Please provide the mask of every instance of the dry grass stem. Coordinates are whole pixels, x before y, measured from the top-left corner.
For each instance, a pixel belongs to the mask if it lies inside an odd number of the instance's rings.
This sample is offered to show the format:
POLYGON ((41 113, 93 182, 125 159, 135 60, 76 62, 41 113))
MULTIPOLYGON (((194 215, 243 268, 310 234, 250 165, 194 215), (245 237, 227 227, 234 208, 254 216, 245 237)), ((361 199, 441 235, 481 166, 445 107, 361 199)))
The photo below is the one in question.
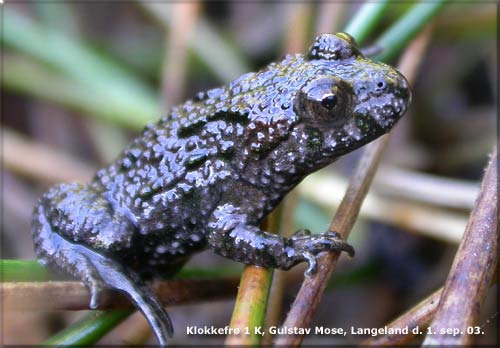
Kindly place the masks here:
POLYGON ((199 17, 200 2, 180 2, 172 4, 172 20, 169 29, 169 33, 166 38, 166 49, 163 67, 162 94, 163 105, 162 106, 164 110, 168 107, 181 101, 184 91, 186 68, 188 55, 187 48, 188 50, 190 40, 199 17))
MULTIPOLYGON (((4 310, 9 311, 61 310, 87 310, 90 299, 90 294, 88 290, 81 282, 73 281, 51 281, 47 282, 25 282, 1 283, 1 301, 4 305, 4 310)), ((153 287, 156 294, 164 305, 174 305, 226 298, 234 296, 238 282, 236 277, 211 280, 177 280, 156 282, 153 287)), ((99 309, 133 308, 131 302, 122 294, 113 290, 104 290, 100 299, 99 309)))
POLYGON ((85 164, 79 159, 73 158, 72 156, 43 144, 26 139, 22 136, 13 131, 4 128, 2 131, 3 143, 4 148, 1 152, 2 160, 6 168, 25 176, 51 184, 53 183, 73 181, 85 182, 89 180, 96 170, 90 165, 85 164))
MULTIPOLYGON (((419 326, 419 333, 425 333, 425 329, 428 327, 435 315, 443 289, 442 287, 436 291, 393 321, 385 325, 387 328, 408 328, 410 333, 406 335, 398 333, 383 335, 366 339, 361 344, 361 346, 373 345, 378 346, 386 346, 410 344, 416 334, 411 330, 419 326)), ((490 283, 491 286, 497 283, 498 279, 495 276, 490 283)), ((494 274, 494 275, 498 275, 498 264, 494 274)))
POLYGON ((332 2, 328 1, 326 2, 322 2, 318 4, 316 25, 315 34, 332 33, 337 32, 341 26, 342 18, 344 18, 347 2, 332 2))
POLYGON ((433 323, 431 324, 432 330, 435 334, 428 334, 424 341, 425 345, 435 344, 442 345, 469 345, 473 343, 474 335, 468 330, 477 323, 481 305, 485 297, 490 282, 494 275, 495 266, 497 262, 498 232, 497 197, 497 151, 495 147, 481 185, 480 192, 472 212, 461 243, 456 255, 445 285, 433 323), (446 329, 455 329, 454 334, 449 334, 446 329))
MULTIPOLYGON (((459 244, 468 218, 463 214, 414 202, 397 199, 372 192, 369 192, 366 197, 360 212, 360 217, 367 218, 396 226, 402 229, 451 243, 459 244)), ((341 177, 332 174, 328 177, 318 172, 314 177, 308 178, 300 185, 299 190, 301 195, 329 209, 338 207, 347 186, 347 181, 341 177), (330 192, 329 196, 325 196, 323 192, 330 192)))
POLYGON ((297 2, 287 8, 289 12, 287 25, 288 29, 288 35, 286 35, 284 42, 284 53, 295 53, 304 51, 306 42, 308 42, 308 36, 306 28, 307 28, 311 20, 312 8, 311 4, 306 2, 297 2))
POLYGON ((469 210, 473 208, 474 202, 479 190, 479 185, 477 182, 447 178, 389 166, 381 166, 374 180, 374 189, 388 195, 430 205, 433 207, 442 207, 469 210))
POLYGON ((409 334, 396 334, 381 335, 367 339, 361 343, 361 346, 369 345, 382 346, 389 346, 407 344, 416 336, 412 329, 419 328, 420 334, 428 326, 434 315, 436 309, 443 289, 441 287, 414 307, 409 310, 392 322, 386 325, 388 328, 401 329, 408 328, 409 334))

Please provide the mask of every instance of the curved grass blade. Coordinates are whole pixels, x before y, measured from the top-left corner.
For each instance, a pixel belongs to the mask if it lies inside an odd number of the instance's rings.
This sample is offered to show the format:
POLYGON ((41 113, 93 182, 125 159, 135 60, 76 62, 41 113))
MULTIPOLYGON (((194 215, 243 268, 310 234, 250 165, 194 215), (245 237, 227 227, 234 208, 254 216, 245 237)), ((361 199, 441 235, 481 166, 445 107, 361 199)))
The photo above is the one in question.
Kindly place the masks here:
POLYGON ((130 309, 124 309, 126 310, 107 311, 109 312, 99 311, 93 311, 77 322, 58 333, 42 343, 42 346, 62 346, 85 345, 90 345, 95 343, 130 315, 135 311, 130 309))

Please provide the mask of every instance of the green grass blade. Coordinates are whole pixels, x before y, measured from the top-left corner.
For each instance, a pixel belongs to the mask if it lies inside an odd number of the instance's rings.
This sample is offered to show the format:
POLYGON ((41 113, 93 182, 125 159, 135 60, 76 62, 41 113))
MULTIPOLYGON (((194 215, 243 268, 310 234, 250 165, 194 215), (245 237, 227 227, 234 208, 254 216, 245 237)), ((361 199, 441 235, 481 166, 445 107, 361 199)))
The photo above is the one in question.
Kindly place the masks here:
POLYGON ((384 12, 387 8, 389 4, 389 0, 385 0, 377 2, 365 2, 355 15, 345 27, 344 31, 348 33, 355 38, 357 43, 361 45, 365 42, 372 30, 380 21, 384 12))
POLYGON ((5 87, 11 90, 29 94, 36 97, 56 103, 90 116, 118 125, 137 130, 142 128, 157 116, 131 106, 126 102, 122 103, 118 100, 108 98, 106 94, 98 93, 91 86, 86 86, 31 59, 11 54, 5 54, 3 58, 4 70, 1 78, 5 87))
POLYGON ((53 276, 46 267, 43 266, 36 261, 30 260, 0 260, 0 280, 3 282, 15 282, 38 281, 45 281, 50 280, 53 276))
MULTIPOLYGON (((57 279, 53 273, 46 267, 33 260, 16 260, 0 259, 0 280, 3 282, 20 282, 41 281, 45 281, 57 279)), ((185 268, 179 271, 172 279, 190 279, 211 278, 233 276, 240 275, 242 266, 238 265, 234 267, 201 268, 185 268)))
MULTIPOLYGON (((114 120, 131 115, 138 119, 142 125, 155 118, 159 115, 158 97, 152 88, 126 70, 121 68, 119 64, 99 54, 77 38, 71 37, 62 32, 45 27, 7 7, 4 14, 3 33, 2 39, 6 46, 17 50, 32 57, 59 72, 65 77, 91 92, 95 98, 116 108, 119 104, 121 110, 129 110, 124 117, 120 112, 109 119, 114 120)), ((121 124, 132 124, 134 121, 127 120, 121 124)))
POLYGON ((429 23, 434 16, 438 14, 445 4, 446 0, 437 0, 429 2, 423 2, 415 5, 402 17, 379 37, 374 46, 382 48, 382 52, 374 57, 374 59, 387 62, 392 60, 398 55, 411 39, 412 39, 422 30, 425 25, 429 23))
POLYGON ((135 311, 131 309, 125 309, 127 310, 106 311, 108 312, 98 311, 93 311, 83 318, 42 343, 41 345, 69 346, 78 345, 90 345, 95 343, 117 325, 135 311))

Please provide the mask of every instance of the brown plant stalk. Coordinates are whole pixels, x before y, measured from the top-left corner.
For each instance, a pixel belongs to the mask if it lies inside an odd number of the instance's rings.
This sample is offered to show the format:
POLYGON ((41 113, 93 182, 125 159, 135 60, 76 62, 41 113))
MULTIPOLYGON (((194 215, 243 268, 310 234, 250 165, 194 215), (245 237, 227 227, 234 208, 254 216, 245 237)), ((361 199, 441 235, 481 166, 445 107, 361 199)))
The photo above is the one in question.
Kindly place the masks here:
MULTIPOLYGON (((89 308, 90 294, 88 290, 81 282, 73 281, 50 281, 46 282, 10 282, 0 284, 0 299, 5 311, 63 310, 85 310, 89 308)), ((155 282, 153 288, 156 295, 164 305, 174 305, 228 298, 235 295, 239 279, 234 277, 209 280, 176 280, 155 282)), ((133 308, 132 304, 123 294, 107 288, 101 293, 98 310, 111 309, 133 308)))
POLYGON ((470 329, 477 323, 479 311, 493 277, 497 258, 498 237, 497 184, 497 163, 498 157, 496 146, 492 153, 491 158, 481 185, 480 192, 476 202, 446 282, 431 328, 424 341, 424 345, 469 345, 473 343, 475 331, 470 329), (453 329, 453 333, 448 332, 453 329))
MULTIPOLYGON (((424 331, 431 324, 440 303, 440 299, 443 292, 443 286, 392 322, 384 325, 389 328, 394 329, 394 333, 390 333, 366 339, 362 342, 362 346, 370 345, 383 346, 409 344, 417 334, 428 333, 424 331), (408 327, 408 334, 398 332, 398 329, 403 329, 408 327), (412 330, 418 328, 418 332, 412 330)), ((483 268, 482 272, 487 273, 488 278, 483 278, 486 282, 491 275, 490 286, 497 283, 498 279, 494 276, 498 275, 498 261, 495 255, 489 255, 489 253, 484 253, 482 259, 487 259, 492 262, 488 264, 488 267, 483 268), (496 262, 496 268, 491 265, 496 262)), ((496 210, 496 197, 490 197, 490 199, 494 198, 493 202, 482 203, 483 207, 489 203, 490 211, 493 215, 488 216, 493 217, 498 215, 492 210, 496 210)), ((493 236, 493 244, 498 238, 495 234, 497 227, 496 223, 490 226, 490 237, 493 236)), ((472 305, 479 302, 484 296, 484 288, 480 299, 470 299, 469 303, 472 305)), ((483 191, 486 185, 483 180, 482 190, 479 196, 484 200, 486 196, 483 191)), ((490 181, 488 185, 493 185, 488 189, 495 191, 495 182, 490 181)), ((437 332, 436 327, 431 326, 431 330, 437 332)), ((471 222, 475 215, 474 211, 471 215, 471 222)), ((450 328, 450 324, 446 323, 445 328, 450 328)), ((488 170, 492 168, 491 162, 488 170)), ((489 244, 486 239, 484 244, 489 244)), ((477 205, 481 204, 478 199, 477 205)), ((478 279, 477 275, 472 278, 478 279)), ((484 228, 487 224, 482 224, 484 228)), ((480 237, 486 237, 484 234, 480 237)), ((464 236, 464 242, 466 237, 464 236)))
MULTIPOLYGON (((376 346, 388 346, 410 344, 411 342, 417 334, 423 334, 433 319, 443 290, 443 286, 393 321, 385 325, 388 328, 394 329, 392 333, 383 334, 375 337, 371 337, 363 341, 360 346, 367 346, 371 345, 376 346), (401 329, 408 328, 408 334, 402 333, 401 329)), ((497 283, 498 279, 495 276, 490 285, 491 286, 497 283)), ((498 263, 494 274, 498 275, 498 263)))

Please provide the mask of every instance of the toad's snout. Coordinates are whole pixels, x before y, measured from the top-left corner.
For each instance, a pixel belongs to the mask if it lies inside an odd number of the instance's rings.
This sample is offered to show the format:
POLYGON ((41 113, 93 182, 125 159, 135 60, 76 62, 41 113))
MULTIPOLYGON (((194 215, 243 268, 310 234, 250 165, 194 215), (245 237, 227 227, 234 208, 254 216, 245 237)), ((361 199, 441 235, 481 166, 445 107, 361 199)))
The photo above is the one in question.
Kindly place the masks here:
POLYGON ((382 78, 372 80, 370 104, 369 108, 372 119, 381 127, 385 129, 389 129, 406 113, 411 101, 411 92, 408 81, 406 79, 400 72, 394 70, 382 78))

